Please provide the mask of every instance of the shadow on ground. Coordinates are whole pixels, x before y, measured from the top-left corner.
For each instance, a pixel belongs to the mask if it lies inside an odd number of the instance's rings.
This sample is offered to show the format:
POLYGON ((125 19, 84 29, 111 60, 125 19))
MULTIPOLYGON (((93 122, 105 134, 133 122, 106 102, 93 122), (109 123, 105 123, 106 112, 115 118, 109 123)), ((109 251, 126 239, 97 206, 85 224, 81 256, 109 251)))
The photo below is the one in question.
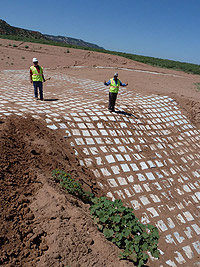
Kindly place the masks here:
POLYGON ((48 102, 52 101, 56 101, 60 100, 56 98, 54 99, 44 99, 44 101, 50 101, 48 102))
POLYGON ((129 116, 133 116, 134 118, 138 119, 138 117, 131 113, 125 112, 126 111, 117 110, 119 111, 115 111, 115 113, 129 116))

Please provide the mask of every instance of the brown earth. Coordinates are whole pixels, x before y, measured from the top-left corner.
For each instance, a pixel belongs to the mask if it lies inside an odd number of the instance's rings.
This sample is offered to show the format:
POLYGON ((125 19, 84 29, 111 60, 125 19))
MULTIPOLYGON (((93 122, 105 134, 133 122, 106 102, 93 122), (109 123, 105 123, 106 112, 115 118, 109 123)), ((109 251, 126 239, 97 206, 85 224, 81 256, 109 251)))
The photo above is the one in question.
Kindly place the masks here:
MULTIPOLYGON (((119 250, 104 238, 102 234, 98 232, 90 217, 88 205, 64 192, 51 176, 51 171, 56 168, 63 169, 67 172, 72 173, 73 177, 81 181, 84 189, 92 191, 97 195, 103 194, 97 185, 92 172, 80 166, 73 149, 62 136, 56 135, 41 122, 30 117, 24 118, 12 116, 0 122, 0 181, 1 185, 0 204, 1 213, 0 226, 0 265, 9 266, 119 266, 132 266, 132 264, 118 259, 119 250)), ((200 82, 199 76, 176 71, 157 68, 116 56, 74 49, 69 49, 69 53, 66 53, 67 48, 5 40, 0 39, 1 47, 0 70, 27 69, 27 80, 29 76, 28 70, 33 57, 38 57, 40 64, 45 68, 45 76, 48 77, 48 68, 55 69, 75 77, 92 79, 98 81, 108 80, 117 70, 123 82, 128 81, 129 87, 135 91, 150 94, 154 93, 173 97, 178 103, 190 120, 199 128, 200 122, 200 93, 195 84, 200 82), (85 68, 75 68, 80 65, 85 68), (95 68, 102 65, 104 68, 95 68), (130 71, 119 69, 125 68, 130 71)))
POLYGON ((1 53, 0 64, 0 70, 13 69, 27 69, 27 73, 32 61, 33 56, 39 58, 39 64, 46 68, 45 73, 48 78, 48 68, 53 69, 59 69, 59 71, 66 73, 75 77, 83 78, 87 78, 99 81, 109 80, 113 75, 114 72, 118 71, 122 82, 129 82, 129 87, 136 92, 151 94, 152 93, 171 96, 175 99, 195 125, 199 127, 200 119, 200 91, 196 84, 200 82, 200 76, 189 74, 183 72, 155 67, 117 56, 90 51, 61 47, 30 43, 10 40, 0 39, 0 49, 1 53), (129 71, 120 69, 121 68, 129 69, 129 71), (82 69, 75 68, 80 65, 82 69), (104 68, 95 68, 98 66, 102 66, 104 68), (70 53, 66 53, 68 49, 70 53))
POLYGON ((124 266, 129 266, 127 262, 122 262, 118 259, 119 251, 115 246, 105 240, 102 234, 98 232, 89 214, 89 206, 81 201, 65 193, 57 183, 52 179, 51 171, 57 168, 63 169, 67 172, 71 173, 73 177, 81 182, 85 190, 90 191, 98 195, 102 194, 96 184, 90 171, 80 166, 73 150, 67 140, 58 135, 55 135, 40 122, 28 116, 27 118, 20 118, 16 116, 12 116, 0 123, 0 160, 1 164, 0 169, 0 188, 1 192, 0 197, 0 234, 0 265, 7 266, 124 266))

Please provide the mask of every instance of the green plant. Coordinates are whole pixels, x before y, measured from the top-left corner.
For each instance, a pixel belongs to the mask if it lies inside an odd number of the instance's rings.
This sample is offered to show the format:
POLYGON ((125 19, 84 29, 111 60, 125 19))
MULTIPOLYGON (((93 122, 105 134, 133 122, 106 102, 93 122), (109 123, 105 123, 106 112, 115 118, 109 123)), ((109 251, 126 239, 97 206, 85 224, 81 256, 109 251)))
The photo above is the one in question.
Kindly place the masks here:
POLYGON ((92 196, 93 197, 94 197, 92 193, 84 191, 80 182, 74 180, 69 173, 67 173, 61 170, 53 170, 52 175, 56 180, 60 181, 61 186, 65 188, 69 193, 78 197, 82 200, 87 203, 91 203, 92 196))
POLYGON ((195 83, 195 84, 197 88, 197 90, 199 90, 200 92, 200 83, 195 83))
POLYGON ((21 57, 21 59, 25 59, 25 57, 21 57))
POLYGON ((13 44, 13 47, 17 47, 17 45, 13 44))
POLYGON ((150 252, 153 257, 158 258, 160 254, 158 248, 158 243, 159 235, 158 230, 156 227, 149 224, 145 225, 139 222, 138 218, 133 214, 133 209, 123 206, 122 200, 115 200, 114 202, 104 197, 96 198, 92 193, 83 191, 81 184, 73 179, 72 179, 70 174, 64 171, 55 169, 52 173, 52 176, 59 181, 61 185, 71 194, 77 196, 85 202, 91 204, 90 211, 95 223, 98 227, 98 229, 104 233, 104 236, 115 244, 124 251, 120 255, 120 259, 128 259, 133 262, 139 267, 143 266, 148 260, 149 256, 146 252, 150 252))
POLYGON ((24 47, 27 49, 30 47, 27 45, 24 47))
POLYGON ((157 246, 159 237, 158 229, 151 225, 144 225, 137 219, 133 213, 133 209, 124 207, 121 200, 116 200, 113 202, 109 200, 105 197, 95 198, 92 200, 94 204, 90 207, 90 211, 99 229, 99 230, 103 232, 105 237, 109 240, 116 244, 119 248, 124 250, 121 254, 121 259, 125 258, 130 260, 134 262, 137 266, 141 267, 147 262, 149 257, 146 251, 149 251, 154 258, 159 258, 159 251, 157 246))

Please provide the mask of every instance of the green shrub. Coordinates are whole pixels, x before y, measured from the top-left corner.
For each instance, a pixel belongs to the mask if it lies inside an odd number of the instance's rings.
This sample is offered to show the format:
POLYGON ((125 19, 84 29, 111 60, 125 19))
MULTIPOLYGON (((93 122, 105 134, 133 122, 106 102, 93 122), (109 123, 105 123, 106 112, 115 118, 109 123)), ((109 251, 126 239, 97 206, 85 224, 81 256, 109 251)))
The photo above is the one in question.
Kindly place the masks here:
POLYGON ((65 188, 67 191, 69 193, 73 195, 78 197, 86 203, 91 203, 92 196, 93 197, 94 197, 92 193, 88 192, 85 192, 82 188, 82 184, 77 181, 74 180, 69 173, 67 173, 61 170, 55 170, 52 172, 52 176, 57 180, 60 181, 61 186, 65 188))
POLYGON ((17 45, 13 44, 13 47, 17 47, 17 45))
POLYGON ((95 223, 100 231, 103 232, 105 237, 116 245, 123 250, 120 255, 120 259, 127 259, 133 262, 139 267, 140 267, 147 263, 149 256, 146 252, 150 252, 153 257, 158 258, 160 254, 158 248, 158 242, 159 236, 158 229, 150 224, 144 225, 140 223, 138 219, 134 214, 133 209, 123 206, 122 200, 115 200, 114 202, 104 197, 97 198, 91 193, 86 192, 82 189, 82 185, 78 182, 71 178, 71 175, 61 170, 54 170, 52 173, 53 177, 60 182, 61 186, 63 186, 69 193, 78 197, 87 203, 91 204, 90 208, 90 212, 93 218, 95 223))
POLYGON ((99 230, 103 232, 105 237, 109 240, 116 244, 119 248, 124 250, 121 254, 121 258, 128 259, 134 262, 138 267, 143 266, 147 262, 149 257, 146 251, 149 251, 154 258, 159 258, 159 251, 157 246, 159 237, 158 229, 151 225, 144 225, 137 219, 133 213, 133 209, 124 207, 121 200, 110 201, 105 196, 100 198, 93 198, 93 204, 90 208, 90 211, 99 229, 99 230))
POLYGON ((30 47, 27 45, 24 47, 27 49, 30 47))

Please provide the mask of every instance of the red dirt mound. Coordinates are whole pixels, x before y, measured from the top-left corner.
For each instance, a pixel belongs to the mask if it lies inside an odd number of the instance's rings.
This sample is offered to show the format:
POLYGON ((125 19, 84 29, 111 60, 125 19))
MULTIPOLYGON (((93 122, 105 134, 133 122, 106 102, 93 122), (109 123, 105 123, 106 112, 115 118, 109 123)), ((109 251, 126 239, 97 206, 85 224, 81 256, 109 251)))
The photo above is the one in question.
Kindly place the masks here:
POLYGON ((198 128, 200 128, 200 103, 199 101, 193 100, 187 98, 181 97, 183 98, 177 98, 177 102, 182 108, 184 112, 191 122, 198 128))
POLYGON ((89 206, 62 191, 60 187, 51 177, 51 171, 56 168, 63 169, 67 172, 71 173, 73 178, 80 180, 85 190, 90 191, 98 195, 102 194, 96 183, 90 170, 81 167, 78 160, 74 154, 74 152, 67 140, 51 130, 47 129, 43 123, 31 117, 24 118, 15 116, 9 118, 0 122, 0 227, 0 265, 9 266, 105 266, 131 266, 125 261, 118 261, 119 250, 114 245, 104 239, 103 235, 96 229, 89 215, 89 206))

